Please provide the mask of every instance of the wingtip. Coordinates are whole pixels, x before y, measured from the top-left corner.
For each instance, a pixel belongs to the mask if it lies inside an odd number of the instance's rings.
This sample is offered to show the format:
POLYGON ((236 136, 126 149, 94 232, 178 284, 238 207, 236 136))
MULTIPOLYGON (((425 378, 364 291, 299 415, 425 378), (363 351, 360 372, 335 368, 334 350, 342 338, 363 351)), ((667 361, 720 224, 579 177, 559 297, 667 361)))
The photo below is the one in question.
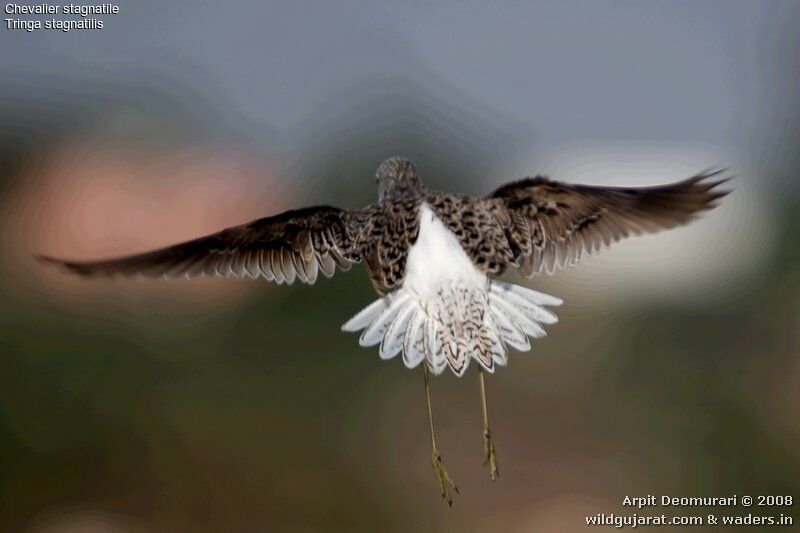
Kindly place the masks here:
POLYGON ((32 254, 35 260, 44 265, 52 265, 56 268, 71 273, 83 276, 91 274, 92 273, 85 269, 83 264, 79 262, 65 260, 55 257, 42 254, 32 254))
POLYGON ((49 264, 61 266, 65 266, 66 262, 60 259, 50 256, 42 254, 33 254, 33 258, 38 262, 42 264, 49 264))
POLYGON ((729 174, 730 167, 724 167, 716 169, 712 167, 702 171, 692 178, 700 182, 702 181, 704 186, 708 187, 710 189, 727 182, 738 176, 735 174, 729 174))
POLYGON ((729 165, 725 167, 707 167, 701 171, 694 177, 698 179, 706 179, 726 173, 730 169, 729 165))
POLYGON ((734 174, 718 177, 728 172, 731 167, 713 168, 713 167, 704 170, 689 179, 692 186, 697 190, 706 196, 707 200, 706 208, 712 208, 717 206, 719 200, 733 192, 733 188, 720 189, 716 188, 727 183, 738 176, 734 174))

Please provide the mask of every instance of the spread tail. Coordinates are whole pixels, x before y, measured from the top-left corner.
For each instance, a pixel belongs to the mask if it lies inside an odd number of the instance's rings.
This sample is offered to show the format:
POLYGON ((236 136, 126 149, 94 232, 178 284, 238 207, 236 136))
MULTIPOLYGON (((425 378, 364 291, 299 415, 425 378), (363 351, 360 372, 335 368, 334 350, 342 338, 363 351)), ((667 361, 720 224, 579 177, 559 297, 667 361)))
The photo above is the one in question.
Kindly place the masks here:
POLYGON ((471 359, 475 359, 485 371, 493 372, 496 364, 504 366, 507 362, 506 345, 525 352, 531 348, 529 337, 541 337, 546 334, 541 324, 554 324, 558 318, 544 306, 558 306, 563 302, 558 298, 519 286, 490 279, 485 286, 479 287, 457 282, 443 284, 433 296, 423 298, 411 290, 403 288, 370 304, 342 326, 343 331, 354 332, 363 330, 358 344, 365 347, 380 344, 379 353, 382 359, 389 359, 401 352, 404 364, 409 368, 417 367, 424 359, 434 373, 440 374, 447 365, 459 377, 465 373, 471 359))

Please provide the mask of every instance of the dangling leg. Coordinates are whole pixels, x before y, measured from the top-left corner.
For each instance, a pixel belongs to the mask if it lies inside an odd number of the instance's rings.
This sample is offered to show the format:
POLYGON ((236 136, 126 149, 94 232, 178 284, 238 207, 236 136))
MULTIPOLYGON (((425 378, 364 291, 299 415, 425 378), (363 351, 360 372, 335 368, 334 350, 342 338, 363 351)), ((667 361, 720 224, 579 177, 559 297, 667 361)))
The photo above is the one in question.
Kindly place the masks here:
POLYGON ((437 449, 434 433, 434 427, 430 396, 429 373, 427 363, 423 361, 422 365, 423 369, 427 404, 429 422, 430 426, 431 444, 432 448, 431 459, 441 490, 443 498, 447 501, 448 505, 452 506, 452 497, 450 493, 451 486, 457 495, 458 489, 454 482, 445 469, 440 454, 437 449))
POLYGON ((496 457, 495 450, 489 426, 487 404, 485 391, 484 372, 479 369, 479 374, 483 420, 484 443, 486 458, 485 466, 489 464, 490 476, 493 481, 499 476, 499 470, 496 457))

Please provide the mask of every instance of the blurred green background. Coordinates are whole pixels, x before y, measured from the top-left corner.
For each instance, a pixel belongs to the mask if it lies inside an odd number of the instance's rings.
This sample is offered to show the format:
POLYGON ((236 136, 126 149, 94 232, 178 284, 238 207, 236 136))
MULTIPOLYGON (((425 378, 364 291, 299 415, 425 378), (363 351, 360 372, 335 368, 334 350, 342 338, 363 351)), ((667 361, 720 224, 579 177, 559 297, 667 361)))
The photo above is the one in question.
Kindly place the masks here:
MULTIPOLYGON (((27 32, 0 28, 0 497, 0 529, 11 531, 292 531, 373 530, 579 531, 587 515, 633 512, 621 506, 623 496, 800 495, 800 265, 799 238, 800 10, 797 2, 634 2, 436 3, 270 3, 243 1, 232 4, 143 2, 127 5, 98 32, 27 32), (557 323, 529 354, 518 354, 486 384, 502 477, 491 483, 483 463, 477 375, 441 376, 432 382, 440 452, 462 491, 451 510, 441 501, 431 467, 422 377, 396 361, 384 362, 338 327, 375 297, 361 266, 311 287, 228 280, 86 282, 42 267, 31 258, 37 252, 81 259, 132 252, 183 240, 285 209, 322 202, 354 208, 375 200, 373 173, 383 157, 409 155, 429 186, 482 195, 506 180, 540 172, 565 181, 645 186, 680 179, 708 166, 731 165, 733 195, 689 228, 628 241, 554 277, 507 278, 564 298, 557 323)), ((707 515, 711 509, 684 509, 677 514, 707 515)), ((756 514, 778 514, 782 509, 753 509, 756 514)))

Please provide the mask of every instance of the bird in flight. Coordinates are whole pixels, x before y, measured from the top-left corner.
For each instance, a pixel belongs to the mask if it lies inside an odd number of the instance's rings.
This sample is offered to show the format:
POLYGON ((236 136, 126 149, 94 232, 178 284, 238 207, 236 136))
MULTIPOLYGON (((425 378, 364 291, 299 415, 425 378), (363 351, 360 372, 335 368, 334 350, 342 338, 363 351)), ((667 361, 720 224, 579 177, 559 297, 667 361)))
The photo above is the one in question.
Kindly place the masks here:
POLYGON ((345 332, 361 332, 361 346, 378 346, 382 360, 401 355, 406 368, 422 367, 431 440, 431 459, 443 498, 450 504, 457 487, 445 467, 436 444, 430 396, 430 373, 439 375, 446 369, 461 378, 473 360, 477 366, 482 409, 484 454, 492 480, 500 474, 488 417, 484 375, 507 363, 509 349, 530 350, 530 339, 546 335, 542 325, 554 324, 558 318, 548 307, 561 305, 559 298, 496 279, 514 267, 528 277, 577 263, 581 257, 628 236, 649 233, 689 223, 728 192, 716 190, 721 171, 708 171, 678 182, 654 187, 610 187, 567 184, 539 176, 508 183, 485 197, 468 197, 423 188, 415 164, 403 157, 391 157, 379 166, 375 175, 379 201, 360 210, 347 210, 325 205, 293 210, 223 230, 217 233, 150 252, 99 261, 70 261, 40 256, 41 261, 58 264, 81 276, 143 275, 148 277, 209 276, 261 277, 279 284, 300 281, 312 285, 321 274, 330 278, 338 268, 347 271, 353 263, 363 262, 378 298, 341 326, 345 332))

